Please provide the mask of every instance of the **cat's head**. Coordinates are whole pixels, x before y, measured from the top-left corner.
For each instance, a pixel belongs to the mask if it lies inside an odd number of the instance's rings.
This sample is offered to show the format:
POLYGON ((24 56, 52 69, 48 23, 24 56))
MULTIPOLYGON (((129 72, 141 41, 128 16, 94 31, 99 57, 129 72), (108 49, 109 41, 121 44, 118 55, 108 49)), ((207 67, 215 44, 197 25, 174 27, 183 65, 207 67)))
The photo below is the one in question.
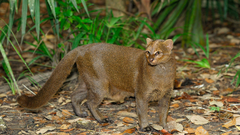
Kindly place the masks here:
POLYGON ((173 47, 173 41, 171 39, 163 40, 157 39, 159 40, 153 40, 149 38, 147 38, 146 41, 147 41, 146 56, 147 60, 150 65, 157 65, 161 63, 165 63, 171 58, 170 54, 171 55, 173 47))

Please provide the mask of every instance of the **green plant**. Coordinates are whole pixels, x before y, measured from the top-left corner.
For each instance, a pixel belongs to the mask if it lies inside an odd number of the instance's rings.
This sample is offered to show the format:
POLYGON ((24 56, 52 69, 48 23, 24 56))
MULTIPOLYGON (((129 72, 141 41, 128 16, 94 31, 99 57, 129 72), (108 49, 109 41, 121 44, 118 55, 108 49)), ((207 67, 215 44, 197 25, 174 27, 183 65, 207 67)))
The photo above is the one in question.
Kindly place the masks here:
MULTIPOLYGON (((0 41, 0 50, 3 57, 2 65, 3 65, 4 70, 7 75, 8 76, 3 78, 7 81, 8 85, 9 83, 10 89, 11 89, 13 94, 15 94, 16 90, 16 88, 19 93, 18 88, 18 86, 12 70, 8 59, 2 44, 0 41)), ((17 48, 16 48, 9 38, 8 36, 7 38, 18 55, 21 59, 23 63, 24 63, 31 74, 33 75, 26 62, 25 62, 17 48)), ((6 35, 6 32, 2 29, 0 27, 0 30, 3 32, 1 33, 6 35)), ((0 39, 2 41, 4 37, 5 36, 1 36, 0 39)), ((16 40, 17 44, 19 45, 19 44, 16 40)), ((14 36, 15 39, 17 38, 14 36)), ((9 26, 7 25, 6 25, 7 27, 9 26)), ((21 95, 20 92, 19 94, 21 95)), ((10 32, 12 32, 11 30, 10 32)))
MULTIPOLYGON (((231 83, 232 85, 235 81, 236 80, 235 88, 236 87, 238 87, 240 83, 240 70, 238 70, 235 75, 231 83)), ((240 57, 240 52, 238 52, 230 61, 228 68, 224 71, 227 72, 228 70, 232 65, 236 58, 240 57)))
POLYGON ((152 3, 153 7, 152 16, 158 16, 156 21, 155 21, 153 26, 153 30, 160 33, 161 36, 168 37, 177 27, 174 27, 177 22, 180 18, 184 18, 184 25, 178 27, 184 29, 183 30, 182 37, 182 47, 189 47, 190 42, 203 43, 203 30, 201 20, 201 7, 202 1, 200 0, 189 1, 185 0, 173 0, 169 1, 165 0, 157 0, 152 3))
POLYGON ((214 106, 211 106, 209 107, 211 111, 215 111, 220 112, 220 109, 222 108, 214 106))
POLYGON ((197 47, 201 49, 203 51, 206 58, 202 58, 200 61, 188 60, 183 60, 189 62, 196 64, 197 64, 197 67, 208 68, 210 68, 209 59, 209 42, 208 33, 206 36, 206 50, 201 44, 194 42, 192 43, 192 47, 197 55, 199 56, 197 57, 200 57, 197 51, 196 50, 197 47))

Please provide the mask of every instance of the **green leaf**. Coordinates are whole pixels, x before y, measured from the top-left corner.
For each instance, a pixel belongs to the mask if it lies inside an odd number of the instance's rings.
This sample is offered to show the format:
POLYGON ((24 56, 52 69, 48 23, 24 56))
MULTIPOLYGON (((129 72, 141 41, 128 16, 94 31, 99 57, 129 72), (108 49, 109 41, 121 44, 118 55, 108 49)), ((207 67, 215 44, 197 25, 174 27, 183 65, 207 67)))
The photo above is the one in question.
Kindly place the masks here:
POLYGON ((233 84, 234 81, 235 81, 235 79, 236 79, 236 85, 235 86, 238 87, 240 83, 240 70, 237 71, 237 73, 235 75, 232 81, 231 84, 233 84), (237 79, 236 78, 237 78, 237 79))
POLYGON ((28 4, 30 11, 31 16, 34 21, 34 15, 35 9, 34 11, 35 7, 35 0, 28 0, 28 4))
POLYGON ((66 30, 70 28, 70 24, 67 20, 64 25, 64 30, 66 30))
POLYGON ((21 31, 22 34, 21 43, 22 44, 23 39, 26 32, 26 28, 27 14, 28 4, 28 0, 22 0, 22 11, 21 26, 22 30, 21 31))
POLYGON ((85 32, 83 33, 79 33, 74 39, 72 46, 72 50, 76 48, 76 46, 77 48, 80 43, 81 38, 82 40, 83 35, 87 34, 85 32))
POLYGON ((185 61, 197 64, 196 66, 199 67, 206 68, 210 68, 210 65, 207 59, 204 58, 200 61, 187 60, 183 60, 185 61))
MULTIPOLYGON (((76 0, 71 0, 72 3, 77 11, 78 13, 79 11, 77 5, 77 4, 76 0)), ((84 2, 85 2, 85 1, 84 0, 84 2)))
POLYGON ((55 19, 56 19, 56 15, 55 8, 54 0, 47 0, 50 8, 51 8, 52 13, 55 19))
POLYGON ((120 20, 121 17, 115 17, 111 18, 110 22, 107 20, 105 20, 106 25, 109 29, 110 28, 114 27, 116 23, 120 20))
POLYGON ((28 67, 29 66, 32 64, 38 59, 44 56, 41 55, 39 56, 35 57, 28 63, 28 67))
MULTIPOLYGON (((18 86, 16 80, 14 76, 9 62, 4 49, 2 43, 0 43, 0 51, 2 55, 3 59, 6 64, 7 68, 12 80, 13 80, 14 83, 16 88, 17 88, 18 91, 18 86)), ((15 90, 11 91, 14 93, 12 94, 15 94, 15 90)))
POLYGON ((65 15, 63 16, 69 17, 73 15, 73 12, 70 10, 65 11, 63 14, 65 15))
POLYGON ((36 0, 35 5, 35 21, 36 27, 37 37, 39 41, 40 29, 40 4, 39 0, 36 0))
POLYGON ((88 16, 89 17, 90 17, 87 7, 85 0, 81 0, 81 1, 86 12, 88 16))
MULTIPOLYGON (((14 18, 15 10, 14 6, 15 8, 15 2, 14 4, 15 0, 10 0, 10 11, 9 20, 8 31, 7 36, 10 37, 11 31, 13 24, 14 18)), ((9 40, 7 40, 7 44, 9 44, 9 40)))

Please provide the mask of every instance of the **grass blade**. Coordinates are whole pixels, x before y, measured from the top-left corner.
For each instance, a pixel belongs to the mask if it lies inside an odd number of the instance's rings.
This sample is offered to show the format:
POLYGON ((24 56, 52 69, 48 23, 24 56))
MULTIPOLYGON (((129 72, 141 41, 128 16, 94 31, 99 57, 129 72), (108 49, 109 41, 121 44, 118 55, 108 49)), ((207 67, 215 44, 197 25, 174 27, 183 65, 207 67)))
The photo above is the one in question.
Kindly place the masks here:
POLYGON ((35 7, 35 0, 28 0, 28 4, 30 11, 31 16, 34 21, 34 13, 35 9, 34 11, 35 7))
POLYGON ((22 12, 21 25, 21 29, 22 27, 21 32, 22 36, 21 41, 21 45, 23 40, 23 39, 26 32, 26 28, 27 14, 28 4, 28 0, 23 0, 22 3, 22 12))
MULTIPOLYGON (((54 0, 47 0, 49 6, 52 12, 51 12, 53 15, 56 20, 56 16, 55 7, 54 0)), ((49 11, 48 12, 49 14, 49 11)))
POLYGON ((71 0, 72 4, 73 4, 77 11, 78 13, 79 11, 77 5, 77 4, 76 0, 71 0))
POLYGON ((40 4, 39 0, 36 0, 35 3, 35 21, 36 27, 37 37, 39 40, 40 30, 40 4))
MULTIPOLYGON (((17 90, 20 96, 21 94, 18 87, 17 83, 14 76, 9 62, 4 49, 2 43, 0 43, 0 51, 4 60, 4 61, 6 64, 8 70, 11 77, 11 79, 12 79, 16 89, 17 89, 17 90)), ((12 94, 15 94, 15 90, 11 91, 14 93, 12 94)))
MULTIPOLYGON (((10 37, 10 33, 12 28, 14 19, 15 10, 14 6, 15 8, 15 0, 10 0, 10 10, 9 21, 8 30, 8 34, 7 32, 8 37, 10 37)), ((7 40, 7 44, 9 44, 9 40, 7 40)))
POLYGON ((72 50, 76 48, 77 47, 79 47, 77 46, 81 43, 79 43, 83 36, 83 35, 87 34, 84 32, 83 33, 79 33, 75 38, 72 45, 72 50))
POLYGON ((81 0, 81 1, 86 12, 88 16, 89 17, 90 17, 87 7, 85 0, 81 0))

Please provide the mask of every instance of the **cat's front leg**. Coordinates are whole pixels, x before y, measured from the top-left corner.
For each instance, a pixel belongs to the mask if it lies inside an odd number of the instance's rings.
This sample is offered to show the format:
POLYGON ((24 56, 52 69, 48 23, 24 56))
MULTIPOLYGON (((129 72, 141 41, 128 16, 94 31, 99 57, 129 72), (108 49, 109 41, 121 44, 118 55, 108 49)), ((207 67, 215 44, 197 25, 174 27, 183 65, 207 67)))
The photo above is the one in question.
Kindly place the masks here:
POLYGON ((170 103, 171 93, 172 90, 168 90, 170 91, 166 93, 165 94, 162 99, 161 99, 158 101, 159 105, 159 124, 164 127, 166 126, 167 121, 167 117, 170 103))
POLYGON ((153 129, 149 126, 148 119, 148 102, 146 97, 143 93, 139 94, 141 93, 137 93, 136 96, 136 108, 139 121, 139 124, 142 131, 147 132, 151 131, 153 129))

